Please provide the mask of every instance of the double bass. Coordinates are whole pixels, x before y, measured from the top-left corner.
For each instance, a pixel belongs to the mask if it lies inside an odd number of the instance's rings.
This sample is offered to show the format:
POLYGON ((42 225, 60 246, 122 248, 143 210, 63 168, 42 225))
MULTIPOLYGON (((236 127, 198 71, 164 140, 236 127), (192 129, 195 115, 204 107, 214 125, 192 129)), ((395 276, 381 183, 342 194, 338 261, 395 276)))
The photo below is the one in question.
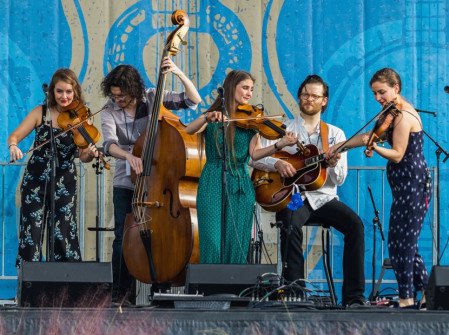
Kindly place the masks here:
MULTIPOLYGON (((165 85, 165 75, 159 70, 155 99, 147 130, 138 139, 133 150, 133 155, 141 157, 143 162, 143 172, 135 178, 135 189, 132 202, 133 212, 127 215, 124 228, 123 247, 124 260, 131 274, 139 281, 150 284, 158 283, 179 286, 184 284, 187 263, 199 263, 199 249, 196 212, 196 193, 202 165, 199 157, 197 135, 190 135, 185 132, 185 127, 176 115, 168 110, 162 105, 165 85)), ((172 23, 179 26, 167 37, 162 57, 177 55, 176 54, 189 28, 189 19, 185 12, 178 10, 172 13, 172 23)))

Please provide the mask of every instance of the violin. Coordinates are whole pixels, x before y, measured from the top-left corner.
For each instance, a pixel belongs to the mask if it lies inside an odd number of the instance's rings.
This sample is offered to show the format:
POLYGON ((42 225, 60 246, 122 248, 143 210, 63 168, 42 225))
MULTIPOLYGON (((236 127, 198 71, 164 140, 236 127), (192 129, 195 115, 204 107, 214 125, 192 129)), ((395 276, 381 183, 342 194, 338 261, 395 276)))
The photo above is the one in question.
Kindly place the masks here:
POLYGON ((273 121, 269 120, 264 116, 263 107, 262 105, 255 106, 247 104, 248 105, 239 105, 235 114, 234 118, 236 126, 245 129, 251 129, 258 130, 261 136, 270 140, 274 140, 280 138, 285 135, 285 131, 286 127, 282 122, 274 120, 273 121))
MULTIPOLYGON (((261 136, 267 139, 272 140, 278 139, 282 137, 286 134, 286 125, 279 121, 273 120, 269 120, 267 116, 264 116, 264 110, 262 105, 257 105, 257 106, 247 104, 237 106, 237 111, 234 117, 232 118, 235 122, 236 126, 245 129, 251 129, 258 130, 261 136)), ((299 140, 296 144, 301 152, 306 155, 310 154, 309 149, 303 145, 299 140)))
POLYGON ((367 157, 372 157, 373 154, 372 151, 375 143, 379 142, 380 139, 390 126, 394 119, 400 112, 400 107, 393 102, 392 102, 385 106, 379 114, 379 117, 374 126, 370 134, 368 142, 366 146, 365 152, 364 152, 367 157))
POLYGON ((86 106, 82 104, 77 101, 74 101, 70 104, 62 108, 62 111, 59 115, 57 119, 58 125, 64 130, 70 129, 73 134, 73 139, 75 143, 78 147, 82 149, 87 148, 90 143, 94 144, 99 140, 100 136, 98 129, 94 126, 85 122, 83 122, 91 117, 91 112, 86 106))
MULTIPOLYGON (((95 144, 100 138, 100 133, 96 127, 86 122, 92 115, 89 108, 75 100, 70 104, 62 108, 62 112, 58 115, 57 122, 60 127, 65 131, 71 131, 73 135, 73 139, 78 148, 84 149, 88 147, 90 143, 95 144)), ((106 169, 110 169, 109 165, 104 158, 103 154, 99 152, 99 158, 106 169)))

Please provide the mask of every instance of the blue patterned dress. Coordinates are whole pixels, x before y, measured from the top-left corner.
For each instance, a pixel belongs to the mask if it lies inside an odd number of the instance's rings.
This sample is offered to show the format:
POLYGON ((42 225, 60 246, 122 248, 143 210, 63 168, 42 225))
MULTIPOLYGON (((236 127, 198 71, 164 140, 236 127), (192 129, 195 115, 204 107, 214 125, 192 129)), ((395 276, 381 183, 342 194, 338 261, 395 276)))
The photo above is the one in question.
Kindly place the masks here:
MULTIPOLYGON (((18 254, 16 262, 17 267, 21 266, 22 261, 40 261, 43 238, 43 231, 47 216, 51 213, 50 196, 51 186, 50 181, 51 169, 49 157, 51 147, 47 144, 33 151, 32 155, 28 162, 21 185, 21 213, 18 254)), ((56 261, 82 261, 78 239, 76 213, 77 187, 77 177, 74 162, 75 154, 78 149, 73 140, 70 132, 56 138, 58 165, 56 171, 55 196, 55 243, 54 248, 56 261)), ((46 123, 46 109, 43 105, 42 124, 35 129, 35 146, 37 146, 50 138, 50 128, 46 123)), ((54 136, 62 131, 53 127, 54 136)))
MULTIPOLYGON (((389 225, 388 246, 391 262, 398 284, 400 299, 413 298, 413 286, 417 290, 425 289, 428 282, 428 274, 422 258, 418 253, 418 239, 427 210, 432 191, 430 184, 426 186, 427 172, 427 165, 423 153, 423 131, 410 133, 407 148, 403 158, 399 163, 389 161, 387 165, 387 176, 393 196, 393 202, 391 208, 389 225)), ((388 134, 388 140, 391 145, 391 130, 388 134)))
MULTIPOLYGON (((255 197, 255 192, 251 182, 247 166, 249 158, 249 143, 257 131, 236 128, 234 142, 235 162, 234 164, 231 152, 227 152, 226 195, 225 243, 224 258, 224 263, 242 264, 246 262, 251 235, 255 197)), ((222 138, 221 133, 221 124, 209 123, 204 133, 205 139, 205 148, 207 160, 200 177, 197 196, 197 205, 200 251, 200 263, 221 263, 221 237, 222 189, 222 161, 217 147, 221 149, 222 138)))

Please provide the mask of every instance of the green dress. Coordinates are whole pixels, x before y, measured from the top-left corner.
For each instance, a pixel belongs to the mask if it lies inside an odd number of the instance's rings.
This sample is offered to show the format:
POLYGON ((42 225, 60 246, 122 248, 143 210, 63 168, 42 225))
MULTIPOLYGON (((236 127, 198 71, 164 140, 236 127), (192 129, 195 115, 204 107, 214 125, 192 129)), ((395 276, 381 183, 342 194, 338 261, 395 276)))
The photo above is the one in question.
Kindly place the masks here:
MULTIPOLYGON (((236 163, 234 163, 231 152, 227 151, 226 193, 225 248, 222 259, 224 263, 242 264, 246 262, 251 235, 255 197, 255 192, 251 182, 247 166, 249 158, 249 143, 257 131, 236 128, 234 142, 234 150, 236 163)), ((221 131, 221 124, 210 123, 204 132, 206 156, 207 160, 200 177, 197 196, 198 225, 201 263, 221 263, 221 252, 222 174, 222 164, 217 147, 221 149, 222 138, 221 131)))

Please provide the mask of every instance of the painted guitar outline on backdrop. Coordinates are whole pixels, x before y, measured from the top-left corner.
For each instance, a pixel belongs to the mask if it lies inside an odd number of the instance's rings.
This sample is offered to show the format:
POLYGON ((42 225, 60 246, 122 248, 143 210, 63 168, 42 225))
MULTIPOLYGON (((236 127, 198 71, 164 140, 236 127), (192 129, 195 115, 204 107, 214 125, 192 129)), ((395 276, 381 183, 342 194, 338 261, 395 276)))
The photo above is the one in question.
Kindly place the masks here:
MULTIPOLYGON (((192 22, 192 26, 189 30, 187 41, 193 33, 197 41, 200 34, 209 34, 217 46, 223 46, 219 49, 226 52, 220 52, 210 80, 203 86, 199 88, 199 81, 194 82, 205 104, 198 107, 194 114, 184 116, 183 121, 187 123, 196 118, 215 98, 216 87, 219 87, 226 73, 229 68, 238 68, 249 71, 251 67, 252 53, 250 40, 244 26, 235 13, 218 1, 210 6, 206 0, 201 0, 199 8, 194 12, 187 12, 192 22)), ((139 1, 123 12, 112 26, 105 42, 105 53, 103 61, 103 71, 106 75, 111 69, 121 64, 132 64, 144 78, 145 83, 147 87, 154 87, 152 80, 147 74, 143 52, 144 47, 149 39, 158 34, 167 33, 167 27, 154 27, 149 22, 153 15, 171 15, 172 10, 162 10, 156 13, 147 1, 139 1)), ((198 52, 196 46, 188 42, 189 47, 188 51, 197 53, 194 57, 198 60, 198 52)), ((182 72, 189 73, 198 73, 198 64, 196 69, 182 72)), ((152 70, 158 68, 158 63, 150 66, 152 70)), ((186 57, 190 57, 187 53, 186 57)))

